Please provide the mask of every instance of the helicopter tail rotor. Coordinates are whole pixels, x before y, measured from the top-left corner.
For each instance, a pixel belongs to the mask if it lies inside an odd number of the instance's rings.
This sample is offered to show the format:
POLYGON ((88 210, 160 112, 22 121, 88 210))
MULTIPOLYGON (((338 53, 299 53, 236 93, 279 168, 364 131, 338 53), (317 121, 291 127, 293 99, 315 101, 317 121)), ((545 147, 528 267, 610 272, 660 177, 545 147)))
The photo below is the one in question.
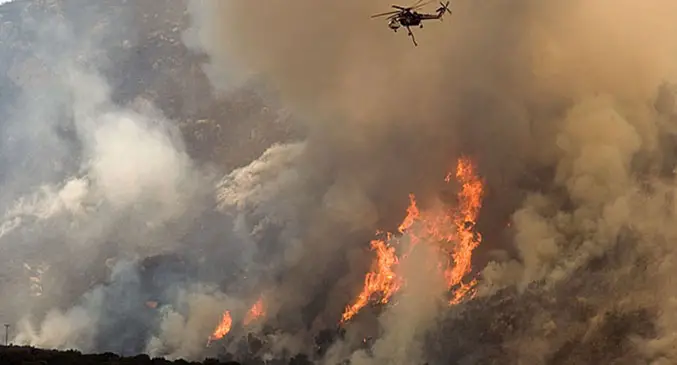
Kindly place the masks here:
POLYGON ((445 4, 441 2, 440 3, 441 6, 436 10, 440 16, 440 17, 446 13, 452 14, 452 13, 448 6, 449 6, 450 2, 448 0, 445 4))

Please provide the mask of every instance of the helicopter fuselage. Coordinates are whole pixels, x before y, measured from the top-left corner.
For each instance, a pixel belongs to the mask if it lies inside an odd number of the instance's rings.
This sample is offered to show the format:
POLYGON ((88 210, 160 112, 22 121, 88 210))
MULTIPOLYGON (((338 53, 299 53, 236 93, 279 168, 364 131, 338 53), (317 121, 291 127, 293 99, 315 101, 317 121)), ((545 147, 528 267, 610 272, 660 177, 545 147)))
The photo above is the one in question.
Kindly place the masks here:
POLYGON ((421 24, 422 18, 419 14, 414 12, 415 13, 406 14, 402 15, 398 20, 402 26, 417 26, 421 24))
POLYGON ((403 26, 405 27, 418 26, 422 23, 422 18, 419 13, 413 12, 415 13, 404 13, 394 18, 389 21, 388 25, 391 29, 396 30, 403 26))

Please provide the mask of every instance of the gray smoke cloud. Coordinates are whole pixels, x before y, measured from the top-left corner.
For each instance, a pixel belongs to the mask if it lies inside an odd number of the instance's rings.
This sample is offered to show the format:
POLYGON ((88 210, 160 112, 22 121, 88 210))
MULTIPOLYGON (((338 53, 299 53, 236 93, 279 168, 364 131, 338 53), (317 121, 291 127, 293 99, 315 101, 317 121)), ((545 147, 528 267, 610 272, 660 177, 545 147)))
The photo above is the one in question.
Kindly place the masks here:
MULTIPOLYGON (((268 1, 265 6, 248 2, 194 1, 204 26, 196 39, 212 57, 209 67, 239 68, 262 75, 306 123, 311 132, 297 168, 322 198, 316 199, 321 223, 306 229, 326 239, 305 241, 301 266, 307 279, 301 283, 278 286, 285 292, 315 293, 312 279, 327 280, 313 268, 330 265, 338 260, 336 246, 350 247, 343 238, 330 238, 340 220, 323 212, 328 195, 364 201, 346 215, 366 213, 371 227, 392 225, 402 218, 409 191, 429 202, 440 189, 441 177, 460 153, 469 154, 478 163, 489 194, 478 226, 490 231, 504 231, 506 218, 510 218, 507 240, 485 241, 479 253, 494 249, 507 251, 505 259, 489 261, 481 276, 481 298, 510 287, 523 291, 540 284, 545 296, 559 289, 577 275, 590 275, 596 282, 581 286, 577 295, 593 304, 598 316, 580 330, 548 332, 549 323, 560 323, 566 315, 545 311, 524 331, 503 344, 513 359, 537 364, 548 361, 567 340, 587 341, 607 312, 645 309, 652 313, 670 313, 673 291, 665 285, 672 260, 670 215, 674 185, 674 95, 661 88, 664 82, 676 81, 677 49, 669 36, 675 31, 675 5, 668 1, 641 3, 630 1, 500 1, 489 3, 457 2, 444 24, 426 23, 425 29, 414 29, 420 46, 412 49, 408 39, 367 16, 389 8, 387 1, 299 2, 268 1), (601 275, 590 273, 588 266, 613 254, 622 251, 620 262, 605 264, 601 275), (646 271, 638 273, 630 269, 646 259, 646 271)), ((416 324, 434 330, 429 316, 419 316, 414 304, 405 314, 389 316, 398 306, 394 306, 381 315, 385 330, 373 347, 386 355, 360 357, 378 363, 409 363, 414 358, 425 357, 418 346, 402 346, 404 337, 416 324)), ((634 341, 635 355, 658 364, 675 361, 667 347, 673 332, 669 315, 656 316, 656 341, 634 341)))

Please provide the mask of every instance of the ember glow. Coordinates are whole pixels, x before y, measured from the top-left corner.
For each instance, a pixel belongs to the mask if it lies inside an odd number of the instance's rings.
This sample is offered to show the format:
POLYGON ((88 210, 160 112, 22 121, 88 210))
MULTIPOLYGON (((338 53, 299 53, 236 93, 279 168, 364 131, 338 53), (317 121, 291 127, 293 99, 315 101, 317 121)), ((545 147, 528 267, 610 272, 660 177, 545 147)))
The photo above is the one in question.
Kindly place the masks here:
MULTIPOLYGON (((371 271, 366 276, 363 289, 352 304, 344 311, 341 322, 348 321, 373 299, 374 294, 381 294, 379 302, 384 305, 407 282, 396 274, 396 267, 400 259, 395 252, 394 246, 401 246, 401 237, 407 237, 409 244, 408 253, 419 243, 434 245, 443 259, 438 265, 440 274, 444 277, 450 292, 449 304, 453 305, 474 294, 475 278, 466 284, 462 281, 471 271, 472 252, 481 243, 481 236, 473 230, 481 205, 483 194, 483 182, 477 175, 471 160, 465 157, 458 160, 455 174, 450 172, 444 180, 449 183, 454 179, 461 186, 455 203, 449 208, 420 211, 414 194, 410 194, 410 204, 407 210, 407 215, 397 229, 401 235, 397 237, 389 233, 383 234, 385 239, 371 241, 372 250, 377 254, 371 271)), ((406 251, 400 258, 406 257, 406 251)))

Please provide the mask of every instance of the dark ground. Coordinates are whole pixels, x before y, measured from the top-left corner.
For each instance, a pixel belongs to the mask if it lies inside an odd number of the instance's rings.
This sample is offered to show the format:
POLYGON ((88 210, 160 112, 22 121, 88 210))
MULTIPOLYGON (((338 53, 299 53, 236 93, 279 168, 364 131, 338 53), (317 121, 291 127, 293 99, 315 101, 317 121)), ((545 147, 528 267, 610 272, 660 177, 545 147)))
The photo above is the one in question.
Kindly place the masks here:
MULTIPOLYGON (((77 351, 70 350, 68 351, 44 350, 30 347, 7 346, 0 346, 0 364, 5 365, 119 365, 142 365, 146 364, 159 365, 241 365, 241 363, 236 361, 222 360, 212 359, 208 358, 201 362, 191 362, 183 360, 171 361, 159 358, 151 358, 147 355, 140 355, 129 357, 122 357, 111 353, 95 354, 83 354, 77 351)), ((283 364, 296 365, 311 365, 305 356, 296 356, 283 364)), ((243 365, 249 364, 244 361, 243 365)), ((253 364, 257 362, 249 362, 253 364)))
POLYGON ((207 359, 203 362, 189 362, 182 360, 172 361, 156 358, 152 359, 146 355, 140 355, 132 357, 121 357, 112 353, 96 354, 82 354, 77 351, 66 351, 44 350, 30 347, 0 346, 0 364, 7 365, 85 365, 93 364, 102 365, 124 365, 122 364, 137 365, 149 364, 158 365, 167 365, 171 364, 182 365, 196 365, 200 364, 209 365, 240 365, 236 362, 223 362, 213 359, 207 359))

